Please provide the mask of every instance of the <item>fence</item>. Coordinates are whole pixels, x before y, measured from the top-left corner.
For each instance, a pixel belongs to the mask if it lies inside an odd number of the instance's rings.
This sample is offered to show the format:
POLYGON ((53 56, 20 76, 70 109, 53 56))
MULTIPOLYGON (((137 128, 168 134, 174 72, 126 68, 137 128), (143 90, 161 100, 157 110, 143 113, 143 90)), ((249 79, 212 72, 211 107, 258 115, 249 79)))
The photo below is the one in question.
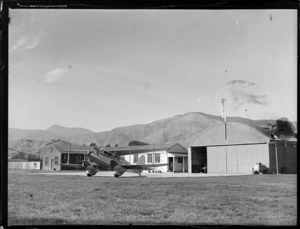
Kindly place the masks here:
POLYGON ((8 162, 8 169, 23 170, 40 170, 41 168, 41 162, 8 162))

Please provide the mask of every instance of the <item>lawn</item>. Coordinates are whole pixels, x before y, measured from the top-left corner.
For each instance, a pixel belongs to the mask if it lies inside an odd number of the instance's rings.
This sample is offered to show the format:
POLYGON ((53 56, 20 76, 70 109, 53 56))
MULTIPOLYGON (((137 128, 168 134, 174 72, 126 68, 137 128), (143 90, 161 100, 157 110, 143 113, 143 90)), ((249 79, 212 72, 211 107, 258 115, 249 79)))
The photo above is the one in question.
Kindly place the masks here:
POLYGON ((9 172, 8 183, 8 219, 9 225, 37 225, 60 224, 134 224, 194 224, 217 225, 297 225, 297 175, 253 175, 247 176, 172 178, 123 177, 118 178, 108 177, 94 177, 90 178, 82 176, 42 175, 18 172, 9 172))

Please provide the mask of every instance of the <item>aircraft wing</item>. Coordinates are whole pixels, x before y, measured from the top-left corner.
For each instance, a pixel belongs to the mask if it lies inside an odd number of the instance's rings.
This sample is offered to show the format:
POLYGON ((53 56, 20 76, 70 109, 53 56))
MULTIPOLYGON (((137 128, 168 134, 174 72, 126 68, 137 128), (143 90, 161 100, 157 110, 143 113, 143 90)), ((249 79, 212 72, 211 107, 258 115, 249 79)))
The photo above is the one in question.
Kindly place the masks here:
POLYGON ((85 168, 80 164, 57 164, 59 165, 67 167, 79 169, 80 168, 85 168))
POLYGON ((128 169, 139 169, 146 170, 153 169, 153 168, 167 165, 169 164, 144 164, 142 165, 121 165, 123 168, 128 169))

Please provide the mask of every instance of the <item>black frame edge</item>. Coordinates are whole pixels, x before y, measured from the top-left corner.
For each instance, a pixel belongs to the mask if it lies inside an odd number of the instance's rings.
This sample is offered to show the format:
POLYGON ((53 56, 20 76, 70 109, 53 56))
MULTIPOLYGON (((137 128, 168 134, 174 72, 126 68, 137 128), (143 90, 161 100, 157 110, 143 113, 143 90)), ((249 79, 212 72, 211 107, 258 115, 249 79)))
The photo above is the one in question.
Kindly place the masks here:
POLYGON ((8 151, 7 153, 8 145, 8 30, 9 20, 8 9, 9 7, 7 2, 1 1, 0 22, 1 29, 0 30, 0 51, 1 55, 0 60, 0 153, 0 161, 1 193, 1 203, 0 225, 4 228, 8 228, 8 165, 8 151))

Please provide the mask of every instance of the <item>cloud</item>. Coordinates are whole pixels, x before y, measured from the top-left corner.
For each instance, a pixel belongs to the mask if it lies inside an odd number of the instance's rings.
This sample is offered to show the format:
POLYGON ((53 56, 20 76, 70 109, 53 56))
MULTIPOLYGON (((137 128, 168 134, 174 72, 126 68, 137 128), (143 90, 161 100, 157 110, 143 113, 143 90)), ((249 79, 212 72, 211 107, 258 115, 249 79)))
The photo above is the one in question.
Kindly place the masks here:
POLYGON ((48 72, 43 76, 46 82, 51 83, 52 83, 58 80, 69 71, 66 69, 61 68, 57 68, 48 72))
POLYGON ((31 49, 37 47, 41 42, 44 38, 45 37, 45 33, 40 33, 40 34, 30 39, 27 44, 24 48, 24 49, 28 50, 26 49, 31 49))
POLYGON ((14 44, 11 50, 12 51, 16 50, 16 49, 21 47, 25 45, 26 41, 26 40, 25 36, 21 36, 14 44))
POLYGON ((236 26, 239 27, 239 19, 236 19, 236 26))
POLYGON ((273 106, 267 94, 262 91, 258 85, 252 82, 247 81, 243 80, 233 80, 228 82, 219 89, 216 95, 215 101, 217 106, 220 107, 221 105, 221 99, 224 98, 226 99, 226 109, 228 114, 232 116, 237 116, 249 118, 250 117, 264 117, 277 115, 278 112, 276 110, 273 106))
POLYGON ((29 50, 34 48, 40 45, 46 36, 48 29, 49 21, 51 24, 53 20, 51 17, 51 22, 49 17, 43 15, 46 15, 40 12, 28 13, 16 11, 12 11, 10 17, 11 17, 10 32, 9 42, 11 46, 9 51, 24 50, 29 50))
POLYGON ((135 56, 128 56, 128 59, 131 60, 136 61, 137 59, 137 57, 135 56))
POLYGON ((99 66, 99 69, 106 72, 110 72, 114 70, 113 69, 108 67, 103 66, 99 66))
POLYGON ((10 51, 14 51, 21 48, 26 50, 34 48, 38 46, 42 41, 45 37, 45 33, 43 32, 39 32, 38 34, 33 36, 25 35, 20 36, 14 43, 10 51))

